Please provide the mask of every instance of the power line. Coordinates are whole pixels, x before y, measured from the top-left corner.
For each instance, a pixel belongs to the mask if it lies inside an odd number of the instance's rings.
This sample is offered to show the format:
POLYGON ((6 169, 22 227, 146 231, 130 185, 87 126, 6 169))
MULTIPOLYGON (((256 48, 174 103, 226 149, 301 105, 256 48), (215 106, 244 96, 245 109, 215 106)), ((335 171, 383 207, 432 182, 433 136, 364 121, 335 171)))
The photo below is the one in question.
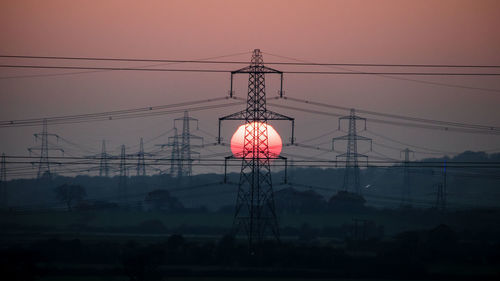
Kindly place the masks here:
MULTIPOLYGON (((377 146, 378 146, 395 151, 400 152, 402 148, 400 148, 380 143, 374 141, 373 144, 377 146)), ((441 156, 446 154, 448 153, 442 152, 434 152, 418 151, 412 150, 412 152, 421 154, 430 155, 441 155, 441 156)), ((452 153, 455 154, 459 154, 457 153, 452 153)))
MULTIPOLYGON (((61 156, 52 156, 51 159, 58 160, 58 162, 51 161, 49 162, 64 165, 99 164, 101 157, 62 156, 61 156), (65 162, 60 160, 73 160, 72 162, 65 162), (88 160, 87 162, 76 161, 74 160, 88 160)), ((447 161, 447 167, 480 167, 488 168, 491 167, 495 168, 500 166, 500 162, 496 161, 447 161)), ((20 161, 15 161, 7 160, 7 163, 16 164, 30 164, 34 162, 29 159, 36 160, 40 158, 36 156, 20 156, 6 155, 5 159, 20 159, 20 161)), ((145 158, 146 165, 170 165, 168 162, 172 160, 172 158, 145 158)), ((411 163, 416 167, 420 167, 435 166, 442 167, 444 161, 438 160, 434 161, 415 161, 411 163)), ((339 163, 345 163, 345 160, 294 160, 295 163, 328 163, 332 164, 339 163)), ((393 164, 397 165, 401 164, 401 161, 396 159, 392 160, 386 158, 383 160, 371 160, 368 162, 375 164, 393 164)), ((212 162, 213 165, 219 164, 223 165, 224 159, 207 159, 201 158, 194 161, 199 163, 204 162, 212 162)), ((138 160, 137 155, 126 155, 122 157, 106 158, 110 160, 114 160, 117 164, 121 159, 128 160, 138 160)), ((228 160, 230 162, 241 162, 241 157, 228 160)), ((192 159, 181 159, 181 161, 192 161, 192 159)), ((132 166, 136 164, 130 163, 126 165, 132 166)))
POLYGON ((428 153, 420 151, 416 151, 417 153, 428 154, 436 153, 443 154, 459 154, 459 152, 446 151, 436 150, 438 149, 433 149, 421 146, 419 146, 403 142, 397 140, 371 131, 372 130, 367 130, 367 132, 378 137, 385 139, 394 143, 397 143, 404 146, 409 146, 415 148, 426 150, 432 153, 428 153))
MULTIPOLYGON (((0 77, 0 80, 3 79, 30 78, 40 77, 59 76, 74 75, 101 72, 106 72, 105 70, 101 71, 97 70, 99 71, 84 71, 65 73, 54 73, 42 74, 28 75, 24 75, 10 76, 0 77)), ((202 61, 207 60, 223 58, 228 57, 237 56, 250 53, 248 52, 248 50, 247 52, 234 53, 225 55, 210 57, 199 59, 198 60, 202 61)), ((169 65, 178 64, 178 63, 173 62, 171 63, 164 63, 149 65, 143 65, 140 67, 149 67, 165 65, 169 65)))
POLYGON ((158 111, 158 110, 170 108, 181 107, 198 104, 209 103, 215 101, 230 99, 226 97, 222 97, 220 98, 209 99, 166 105, 132 109, 87 114, 83 114, 59 116, 44 118, 23 119, 15 120, 8 120, 0 121, 0 128, 7 127, 12 127, 33 126, 41 124, 45 119, 50 124, 68 124, 88 122, 111 120, 145 117, 184 112, 185 110, 194 111, 205 110, 233 106, 242 104, 242 102, 237 102, 222 104, 218 104, 195 107, 184 108, 165 111, 158 111))
MULTIPOLYGON (((370 122, 377 123, 406 127, 410 127, 426 129, 443 131, 448 132, 455 132, 475 134, 500 135, 500 132, 494 131, 480 130, 474 129, 458 128, 435 125, 430 125, 413 123, 398 121, 394 121, 379 119, 372 118, 370 122)), ((343 115, 332 112, 328 112, 303 108, 284 105, 273 103, 267 103, 270 105, 277 107, 315 114, 323 115, 328 116, 339 117, 343 115)))
MULTIPOLYGON (((20 65, 0 64, 0 67, 5 68, 18 68, 41 69, 59 69, 82 70, 131 71, 162 72, 188 72, 211 73, 231 73, 233 70, 213 69, 178 69, 156 68, 145 68, 123 67, 101 67, 79 66, 46 65, 20 65)), ((362 72, 340 71, 282 71, 283 73, 292 74, 305 74, 328 75, 387 75, 420 76, 500 76, 500 73, 483 73, 461 72, 362 72)))
MULTIPOLYGON (((95 57, 82 57, 60 56, 43 56, 21 55, 0 55, 1 58, 33 59, 67 60, 111 61, 130 62, 152 62, 175 63, 189 63, 212 64, 243 64, 247 65, 249 61, 225 61, 203 60, 192 60, 170 59, 155 59, 133 58, 117 58, 95 57)), ((352 66, 375 67, 403 67, 442 68, 500 68, 500 65, 469 65, 461 64, 457 65, 449 64, 397 64, 375 63, 335 63, 301 62, 265 62, 269 65, 286 65, 309 66, 352 66)), ((269 55, 278 56, 266 52, 262 52, 269 55)), ((281 56, 279 57, 290 59, 287 57, 281 56)), ((246 54, 247 52, 239 54, 246 54)))
MULTIPOLYGON (((485 88, 481 87, 476 87, 461 85, 447 83, 422 80, 415 79, 404 77, 399 77, 383 75, 375 75, 376 77, 380 77, 388 79, 406 81, 429 85, 456 88, 474 90, 489 92, 500 92, 500 89, 485 88)), ((273 56, 303 63, 311 63, 304 60, 273 54, 267 54, 273 56)), ((359 72, 358 70, 354 70, 342 67, 329 65, 323 65, 333 69, 338 69, 345 70, 353 72, 359 72)))
MULTIPOLYGON (((458 127, 477 129, 487 130, 491 130, 500 131, 500 127, 490 126, 486 125, 472 124, 456 122, 444 121, 440 120, 415 117, 386 113, 379 112, 360 109, 356 109, 357 112, 384 117, 395 119, 399 119, 407 121, 411 121, 416 122, 442 125, 458 127)), ((348 111, 352 108, 335 105, 329 104, 322 102, 318 102, 290 97, 284 97, 285 100, 289 100, 302 103, 309 104, 322 107, 339 109, 348 111)))

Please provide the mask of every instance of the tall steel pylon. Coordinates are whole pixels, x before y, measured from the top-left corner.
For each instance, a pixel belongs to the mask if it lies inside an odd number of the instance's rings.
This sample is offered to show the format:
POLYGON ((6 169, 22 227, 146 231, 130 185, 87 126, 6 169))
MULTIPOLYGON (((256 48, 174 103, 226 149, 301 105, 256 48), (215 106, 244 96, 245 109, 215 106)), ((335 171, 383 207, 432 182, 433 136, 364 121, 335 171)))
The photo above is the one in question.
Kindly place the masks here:
POLYGON ((102 143, 102 145, 100 157, 99 176, 103 176, 108 177, 109 175, 109 167, 108 160, 109 156, 106 151, 106 147, 105 140, 103 140, 102 143))
POLYGON ((120 158, 119 173, 118 194, 119 201, 125 201, 127 194, 127 171, 126 156, 127 158, 125 145, 121 145, 121 150, 120 158))
POLYGON ((5 153, 2 153, 1 157, 0 170, 0 208, 6 208, 8 203, 7 184, 7 177, 6 158, 5 153))
POLYGON ((340 117, 338 123, 339 131, 342 120, 349 120, 348 134, 340 137, 336 137, 332 139, 332 150, 334 150, 334 145, 335 141, 343 140, 347 141, 347 152, 336 156, 336 158, 345 158, 345 168, 343 186, 344 191, 354 190, 355 194, 361 195, 359 168, 359 163, 358 158, 368 158, 368 156, 363 154, 358 153, 357 144, 358 141, 370 141, 370 151, 372 148, 372 139, 358 135, 358 133, 356 124, 358 120, 364 121, 364 128, 366 131, 366 119, 355 115, 355 109, 351 109, 349 116, 340 117))
POLYGON ((64 150, 62 148, 55 146, 49 146, 49 137, 55 137, 58 142, 59 136, 56 134, 48 133, 47 124, 47 120, 43 119, 43 129, 41 133, 34 133, 35 141, 41 138, 41 144, 42 145, 28 148, 30 155, 35 150, 40 151, 40 157, 38 162, 38 166, 37 179, 51 179, 52 176, 50 168, 49 153, 50 150, 55 150, 60 151, 64 154, 64 150))
POLYGON ((403 150, 399 154, 404 153, 403 170, 403 183, 401 201, 401 206, 411 206, 412 202, 411 194, 410 177, 409 166, 410 154, 414 154, 414 152, 408 148, 407 148, 403 150))
MULTIPOLYGON (((230 96, 233 97, 233 75, 238 74, 249 74, 247 104, 244 110, 219 118, 219 129, 218 142, 220 142, 221 121, 232 120, 240 120, 245 121, 245 131, 243 143, 243 149, 240 154, 226 157, 226 164, 228 159, 237 158, 242 160, 233 226, 235 232, 243 228, 246 233, 250 249, 257 243, 261 243, 269 231, 279 240, 279 227, 274 202, 270 163, 272 159, 282 159, 286 161, 286 158, 270 152, 267 125, 269 120, 286 120, 292 122, 292 144, 293 142, 293 129, 294 119, 271 111, 266 108, 265 74, 278 74, 283 82, 283 72, 264 66, 262 52, 258 49, 254 49, 250 65, 241 69, 231 72, 231 85, 230 96)), ((283 93, 281 83, 280 96, 283 93)))
POLYGON ((175 126, 175 122, 174 120, 174 125, 173 132, 174 130, 174 135, 170 137, 168 137, 168 142, 165 144, 156 144, 162 148, 169 147, 171 148, 170 165, 169 174, 173 177, 181 177, 182 175, 182 164, 180 154, 179 135, 176 127, 175 126))
POLYGON ((192 134, 190 130, 190 123, 195 122, 198 129, 198 119, 189 116, 188 111, 185 111, 183 117, 174 119, 174 135, 168 138, 168 144, 160 144, 161 148, 167 147, 171 147, 171 156, 170 175, 179 178, 192 175, 192 163, 194 160, 192 156, 195 154, 199 154, 199 152, 193 150, 194 147, 203 147, 203 137, 192 134), (177 123, 182 122, 182 133, 178 133, 177 123), (202 143, 200 144, 192 144, 193 139, 202 143))
POLYGON ((141 136, 140 141, 140 147, 139 151, 137 155, 138 157, 138 161, 136 171, 136 176, 146 176, 145 154, 144 149, 143 138, 141 136))
POLYGON ((165 145, 171 147, 171 157, 170 174, 171 176, 180 178, 181 176, 182 178, 182 165, 180 149, 179 138, 178 132, 176 127, 174 127, 174 135, 173 137, 169 137, 169 142, 165 145))
POLYGON ((198 119, 189 116, 188 111, 184 111, 184 115, 182 118, 178 118, 174 120, 174 127, 176 127, 175 122, 182 121, 182 128, 181 141, 179 149, 180 159, 181 165, 181 169, 180 176, 192 176, 192 161, 193 163, 192 154, 200 154, 192 149, 193 145, 190 141, 195 140, 201 141, 201 145, 203 145, 203 137, 198 136, 191 134, 190 129, 190 123, 195 121, 198 128, 198 119))

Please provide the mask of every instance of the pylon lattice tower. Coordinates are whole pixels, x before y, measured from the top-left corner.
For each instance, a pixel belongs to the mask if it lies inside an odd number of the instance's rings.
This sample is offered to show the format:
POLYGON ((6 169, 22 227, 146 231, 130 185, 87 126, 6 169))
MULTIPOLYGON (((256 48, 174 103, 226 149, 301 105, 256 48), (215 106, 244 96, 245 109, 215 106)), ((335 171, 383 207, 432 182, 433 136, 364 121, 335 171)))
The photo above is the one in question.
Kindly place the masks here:
POLYGON ((119 171, 118 193, 119 202, 120 201, 124 202, 127 196, 127 169, 126 156, 127 158, 125 145, 122 145, 121 148, 120 160, 119 171))
MULTIPOLYGON (((226 157, 226 165, 229 158, 241 158, 242 163, 238 185, 238 192, 234 217, 233 228, 236 232, 242 228, 245 230, 250 248, 256 243, 260 243, 265 237, 269 231, 279 240, 279 229, 274 202, 270 163, 272 159, 282 159, 286 161, 285 157, 274 155, 270 152, 267 125, 269 120, 284 120, 292 122, 292 144, 293 142, 293 118, 267 110, 266 103, 265 74, 279 74, 283 82, 283 72, 264 66, 262 54, 259 49, 254 49, 250 66, 231 72, 231 85, 230 96, 233 97, 233 74, 249 74, 247 102, 245 110, 219 118, 219 133, 218 142, 222 141, 220 135, 221 121, 232 120, 241 120, 245 122, 243 149, 240 154, 226 157)), ((283 93, 281 84, 280 94, 283 93)))
POLYGON ((334 150, 335 141, 343 140, 347 141, 347 152, 336 156, 336 158, 345 158, 345 168, 343 186, 344 191, 354 190, 355 194, 361 195, 360 180, 360 171, 358 158, 363 158, 368 159, 368 156, 363 154, 358 153, 357 142, 360 141, 370 141, 370 151, 372 148, 372 139, 358 135, 357 127, 356 125, 357 121, 364 121, 364 128, 366 131, 366 118, 359 117, 355 114, 355 110, 351 108, 349 116, 344 116, 339 118, 338 125, 340 131, 341 120, 349 120, 348 134, 343 136, 332 138, 332 150, 334 150))
POLYGON ((138 161, 136 171, 136 176, 146 176, 145 154, 144 149, 143 138, 141 138, 140 141, 140 147, 139 151, 137 155, 138 157, 138 161))
POLYGON ((1 157, 0 170, 0 208, 6 208, 7 206, 8 201, 7 186, 7 177, 6 158, 5 153, 2 153, 1 157))
POLYGON ((180 165, 181 169, 180 176, 192 176, 192 161, 193 163, 192 154, 199 154, 199 152, 193 151, 192 147, 196 146, 191 143, 192 140, 196 140, 201 141, 201 146, 203 146, 203 137, 191 134, 190 129, 190 123, 195 121, 198 128, 198 119, 189 116, 188 111, 184 111, 184 115, 182 118, 178 118, 174 120, 174 128, 176 121, 182 121, 182 128, 181 141, 179 149, 180 159, 180 165))
MULTIPOLYGON (((38 166, 37 179, 48 179, 50 180, 52 176, 50 168, 49 153, 50 150, 55 150, 60 151, 64 154, 64 150, 62 148, 55 146, 49 146, 49 137, 55 137, 58 142, 59 136, 56 134, 48 133, 47 124, 47 120, 43 119, 43 129, 41 133, 34 133, 35 141, 41 138, 41 144, 42 145, 28 148, 30 155, 35 150, 40 151, 40 157, 38 162, 38 166)), ((32 163, 33 165, 36 163, 32 163)))
POLYGON ((401 200, 401 206, 411 206, 412 202, 411 194, 410 177, 409 165, 410 161, 410 154, 414 154, 414 152, 408 148, 405 149, 400 152, 404 153, 403 170, 403 184, 401 200))
POLYGON ((180 151, 179 136, 178 132, 176 127, 174 127, 174 135, 173 137, 169 137, 169 141, 168 144, 161 146, 170 146, 171 148, 170 171, 170 175, 174 177, 182 177, 182 164, 180 151))
POLYGON ((195 135, 190 132, 190 123, 195 121, 198 129, 198 119, 189 116, 188 111, 184 111, 184 117, 174 119, 174 135, 168 138, 168 143, 159 145, 163 148, 168 146, 171 147, 171 156, 170 175, 179 178, 192 175, 192 163, 194 160, 192 156, 195 154, 201 154, 198 152, 193 150, 193 147, 203 147, 203 137, 195 135), (177 123, 182 122, 182 134, 178 133, 177 123), (193 139, 202 143, 200 144, 192 144, 193 139))
POLYGON ((106 151, 106 147, 105 140, 103 140, 102 143, 102 145, 100 157, 99 176, 103 176, 108 177, 109 175, 109 167, 108 160, 109 156, 106 151))

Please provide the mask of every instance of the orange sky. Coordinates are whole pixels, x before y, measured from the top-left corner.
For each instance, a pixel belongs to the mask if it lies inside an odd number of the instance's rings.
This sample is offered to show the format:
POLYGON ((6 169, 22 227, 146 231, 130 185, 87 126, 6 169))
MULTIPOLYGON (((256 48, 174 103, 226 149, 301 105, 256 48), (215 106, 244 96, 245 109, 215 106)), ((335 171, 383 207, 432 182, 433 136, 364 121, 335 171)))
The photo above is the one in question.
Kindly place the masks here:
MULTIPOLYGON (((32 55, 197 59, 244 52, 259 48, 265 52, 318 62, 428 63, 443 64, 500 64, 500 37, 497 30, 500 25, 500 1, 400 1, 176 1, 2 1, 0 8, 0 53, 32 55)), ((93 112, 161 104, 225 95, 228 89, 228 76, 223 74, 147 73, 108 72, 54 77, 13 79, 0 79, 0 120, 93 112)), ((500 125, 500 93, 480 92, 463 89, 441 87, 379 77, 337 77, 288 75, 285 79, 285 91, 290 96, 322 101, 350 107, 452 121, 500 125)), ((115 147, 122 143, 136 143, 137 134, 153 136, 159 124, 168 129, 171 125, 170 116, 164 120, 156 120, 145 126, 141 125, 142 120, 130 121, 141 128, 132 130, 129 122, 53 128, 73 139, 79 139, 98 149, 101 137, 110 139, 115 147)), ((496 146, 498 138, 470 136, 461 137, 444 135, 435 136, 435 132, 417 132, 401 130, 392 135, 410 141, 418 137, 421 143, 441 149, 476 149, 496 146)), ((33 142, 29 136, 39 128, 3 129, 0 150, 21 154, 33 142)), ((335 126, 336 120, 322 116, 318 118, 296 112, 285 113, 296 117, 299 135, 315 135, 335 126), (318 128, 299 128, 303 125, 316 124, 318 128)), ((424 80, 479 87, 500 89, 499 78, 418 78, 424 80)), ((48 70, 0 70, 0 77, 16 75, 49 73, 48 70)), ((204 126, 212 131, 216 126, 217 112, 199 114, 205 121, 204 126)), ((240 78, 237 93, 243 95, 246 90, 245 78, 240 78)), ((393 133, 392 129, 373 126, 382 133, 393 133)), ((229 59, 249 60, 250 54, 229 59)), ((266 54, 264 60, 279 60, 266 54)), ((277 89, 271 87, 267 92, 274 95, 277 89)))

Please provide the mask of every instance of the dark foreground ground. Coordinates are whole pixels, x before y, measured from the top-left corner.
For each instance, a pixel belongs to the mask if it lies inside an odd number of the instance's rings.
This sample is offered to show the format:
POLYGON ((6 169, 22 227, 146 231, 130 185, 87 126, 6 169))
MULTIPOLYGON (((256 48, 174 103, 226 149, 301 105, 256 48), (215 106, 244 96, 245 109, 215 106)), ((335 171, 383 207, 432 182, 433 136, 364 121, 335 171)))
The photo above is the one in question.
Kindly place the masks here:
POLYGON ((496 210, 483 210, 451 212, 445 215, 430 211, 375 210, 353 213, 334 214, 280 215, 282 241, 265 241, 250 251, 243 236, 228 236, 232 218, 231 214, 205 212, 171 214, 124 210, 86 212, 0 213, 0 269, 2 280, 227 280, 464 280, 498 280, 500 276, 500 212, 496 210))

